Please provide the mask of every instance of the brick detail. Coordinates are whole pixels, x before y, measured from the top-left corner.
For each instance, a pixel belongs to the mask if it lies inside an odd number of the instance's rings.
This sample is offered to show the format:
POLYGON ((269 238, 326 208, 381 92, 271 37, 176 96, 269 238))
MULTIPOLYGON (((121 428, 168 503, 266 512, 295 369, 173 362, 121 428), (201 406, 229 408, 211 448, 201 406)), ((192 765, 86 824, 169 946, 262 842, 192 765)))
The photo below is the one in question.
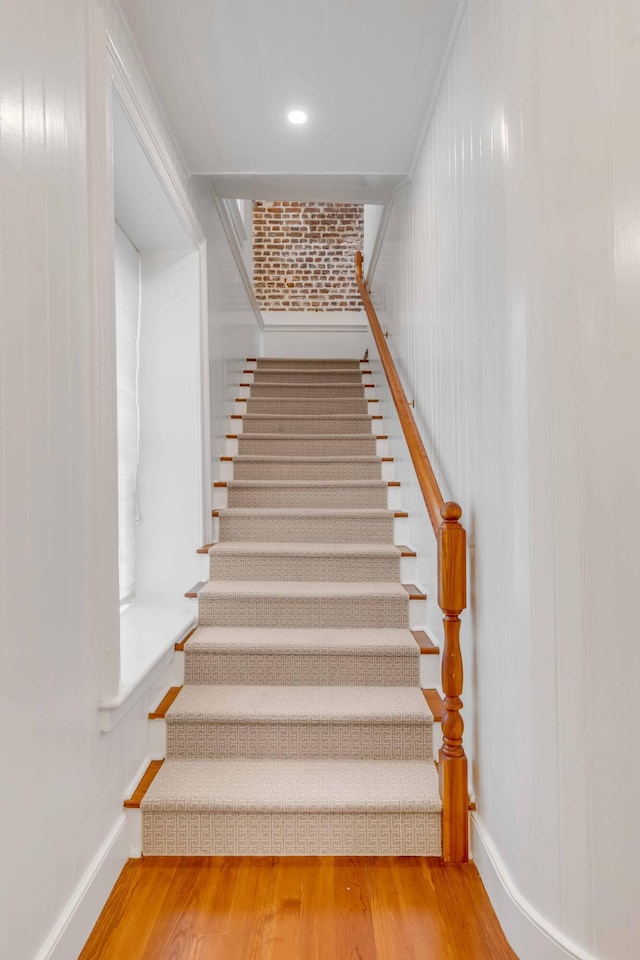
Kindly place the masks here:
POLYGON ((362 307, 355 280, 355 252, 363 246, 363 208, 362 204, 276 201, 271 202, 253 201, 253 238, 254 288, 260 309, 278 311, 361 311, 362 307))

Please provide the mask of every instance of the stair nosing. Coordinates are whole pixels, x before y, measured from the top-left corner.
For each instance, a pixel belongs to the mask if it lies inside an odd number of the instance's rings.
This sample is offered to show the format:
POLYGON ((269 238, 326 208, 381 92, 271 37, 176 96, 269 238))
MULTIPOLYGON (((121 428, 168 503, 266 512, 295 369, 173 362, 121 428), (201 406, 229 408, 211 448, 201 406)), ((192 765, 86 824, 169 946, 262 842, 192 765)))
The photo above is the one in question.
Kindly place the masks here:
POLYGON ((403 724, 431 725, 434 719, 429 704, 418 687, 394 685, 380 686, 299 684, 280 688, 266 685, 196 684, 182 687, 176 698, 163 714, 167 723, 255 724, 304 725, 311 724, 374 725, 403 724), (254 691, 254 696, 259 702, 234 710, 233 704, 221 705, 219 701, 230 694, 241 699, 248 690, 254 691), (385 696, 391 698, 391 691, 398 700, 410 701, 404 704, 391 705, 385 710, 378 701, 385 696), (364 702, 364 712, 350 712, 343 701, 357 701, 359 696, 364 702), (203 709, 188 704, 197 695, 209 697, 212 702, 203 709), (300 701, 315 694, 316 702, 306 705, 300 701), (286 710, 288 694, 294 702, 286 710), (268 701, 279 698, 278 705, 273 706, 268 701))
POLYGON ((141 804, 143 811, 165 812, 220 813, 242 814, 278 811, 283 814, 309 813, 313 814, 328 813, 336 815, 354 813, 377 814, 405 813, 414 815, 441 814, 442 805, 437 785, 437 771, 432 761, 348 760, 199 760, 167 759, 154 782, 156 789, 149 788, 141 804), (251 766, 254 779, 263 784, 269 782, 268 773, 270 769, 281 770, 281 782, 293 783, 296 789, 301 779, 294 776, 296 768, 308 773, 312 767, 322 773, 322 781, 329 785, 331 792, 329 799, 291 795, 285 804, 279 796, 270 797, 264 789, 260 798, 250 799, 236 796, 232 799, 203 796, 200 788, 197 796, 188 797, 184 795, 172 799, 153 796, 162 780, 170 778, 173 771, 183 770, 185 779, 204 770, 217 770, 215 784, 219 789, 224 771, 240 771, 243 780, 251 766), (422 787, 421 796, 393 799, 383 796, 384 771, 401 770, 405 773, 414 772, 422 787), (346 798, 339 797, 344 781, 340 776, 340 769, 369 769, 373 776, 364 793, 346 798))

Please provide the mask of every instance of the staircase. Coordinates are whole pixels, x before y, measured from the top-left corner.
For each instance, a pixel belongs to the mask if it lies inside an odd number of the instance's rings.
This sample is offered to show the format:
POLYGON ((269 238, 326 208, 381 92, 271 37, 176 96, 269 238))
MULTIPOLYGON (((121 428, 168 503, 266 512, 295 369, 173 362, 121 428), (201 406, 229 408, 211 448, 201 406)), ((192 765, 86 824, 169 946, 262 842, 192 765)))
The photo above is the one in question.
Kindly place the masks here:
POLYGON ((141 803, 145 855, 441 855, 442 814, 432 742, 433 717, 419 687, 419 648, 409 628, 410 595, 400 582, 400 551, 394 544, 394 513, 388 506, 389 488, 376 447, 377 420, 372 419, 359 360, 292 360, 258 359, 241 417, 232 478, 215 492, 227 498, 218 511, 218 542, 209 550, 210 580, 198 592, 198 628, 185 645, 185 685, 166 713, 167 757, 141 803))

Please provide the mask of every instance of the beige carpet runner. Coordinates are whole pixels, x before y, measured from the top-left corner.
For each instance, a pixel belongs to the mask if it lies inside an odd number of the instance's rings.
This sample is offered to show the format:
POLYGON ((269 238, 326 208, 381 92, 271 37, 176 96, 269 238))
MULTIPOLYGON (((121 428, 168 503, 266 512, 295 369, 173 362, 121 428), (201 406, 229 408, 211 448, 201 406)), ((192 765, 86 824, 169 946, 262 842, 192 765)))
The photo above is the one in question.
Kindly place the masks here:
POLYGON ((185 685, 167 713, 167 758, 142 802, 144 854, 154 855, 439 855, 441 851, 441 809, 432 743, 433 718, 419 688, 419 649, 409 629, 409 598, 400 581, 400 552, 393 544, 394 524, 368 409, 368 397, 358 360, 290 360, 265 358, 257 361, 227 492, 227 507, 220 510, 217 544, 210 549, 210 580, 198 593, 198 628, 185 645, 185 685))

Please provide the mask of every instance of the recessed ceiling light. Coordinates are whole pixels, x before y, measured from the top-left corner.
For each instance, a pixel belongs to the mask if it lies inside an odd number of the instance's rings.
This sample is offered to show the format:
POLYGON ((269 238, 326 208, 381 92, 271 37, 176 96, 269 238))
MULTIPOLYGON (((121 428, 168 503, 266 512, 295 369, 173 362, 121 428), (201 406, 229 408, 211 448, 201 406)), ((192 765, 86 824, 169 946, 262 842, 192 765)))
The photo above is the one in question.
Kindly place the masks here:
POLYGON ((294 110, 288 113, 288 120, 293 124, 304 124, 307 120, 307 114, 300 110, 294 110))

